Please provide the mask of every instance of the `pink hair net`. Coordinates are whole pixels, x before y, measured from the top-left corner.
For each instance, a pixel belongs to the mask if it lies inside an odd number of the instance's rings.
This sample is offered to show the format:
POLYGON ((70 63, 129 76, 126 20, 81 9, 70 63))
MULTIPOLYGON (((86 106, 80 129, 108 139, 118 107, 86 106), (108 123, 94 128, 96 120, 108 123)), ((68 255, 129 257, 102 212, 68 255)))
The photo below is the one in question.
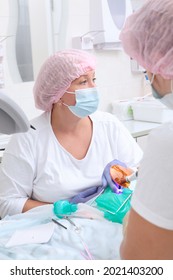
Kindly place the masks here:
POLYGON ((33 90, 35 102, 36 107, 44 111, 50 111, 52 108, 52 104, 57 102, 61 98, 65 92, 70 86, 72 82, 77 78, 89 71, 95 69, 95 61, 94 57, 87 52, 75 49, 67 50, 57 52, 53 55, 48 58, 44 63, 41 68, 35 83, 33 90))
POLYGON ((173 79, 173 0, 148 0, 142 7, 133 14, 126 19, 125 25, 120 34, 120 39, 122 42, 123 47, 126 53, 132 58, 138 61, 138 63, 146 69, 155 74, 159 74, 168 79, 173 79))

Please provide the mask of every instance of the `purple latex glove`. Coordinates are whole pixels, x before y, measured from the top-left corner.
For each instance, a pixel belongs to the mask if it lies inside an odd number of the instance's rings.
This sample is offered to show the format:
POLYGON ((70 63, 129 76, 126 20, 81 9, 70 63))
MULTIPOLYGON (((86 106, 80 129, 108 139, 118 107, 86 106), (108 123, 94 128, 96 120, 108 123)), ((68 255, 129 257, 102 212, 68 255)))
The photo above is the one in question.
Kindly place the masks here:
POLYGON ((84 203, 95 197, 100 193, 101 193, 103 189, 104 189, 109 185, 113 192, 118 193, 116 194, 122 193, 122 189, 120 185, 116 183, 111 179, 110 170, 111 166, 116 165, 120 165, 124 167, 126 167, 126 165, 118 160, 114 160, 109 163, 108 163, 104 169, 102 176, 102 185, 97 187, 91 187, 79 193, 75 196, 69 199, 68 201, 71 203, 84 203))
POLYGON ((103 172, 102 179, 102 185, 104 189, 107 185, 109 185, 113 192, 118 193, 116 194, 122 193, 122 187, 117 183, 113 181, 110 174, 110 170, 111 166, 115 165, 119 165, 125 167, 127 167, 124 163, 120 161, 115 159, 115 160, 112 161, 107 164, 103 172))
POLYGON ((75 196, 68 200, 71 203, 84 203, 96 196, 103 190, 103 186, 98 186, 100 187, 91 187, 81 192, 75 196))

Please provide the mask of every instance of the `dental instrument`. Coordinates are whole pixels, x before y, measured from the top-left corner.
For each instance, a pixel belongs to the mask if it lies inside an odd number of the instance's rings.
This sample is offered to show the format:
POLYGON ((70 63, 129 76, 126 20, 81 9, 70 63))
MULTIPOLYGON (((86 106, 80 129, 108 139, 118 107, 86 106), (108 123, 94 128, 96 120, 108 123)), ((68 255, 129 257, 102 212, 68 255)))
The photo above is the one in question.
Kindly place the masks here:
POLYGON ((123 206, 125 205, 132 195, 132 192, 124 201, 116 211, 115 213, 118 213, 123 206))
POLYGON ((138 171, 135 172, 130 175, 125 177, 126 182, 130 183, 132 181, 136 180, 138 175, 138 171))
POLYGON ((80 228, 68 217, 70 216, 64 216, 63 218, 67 220, 69 223, 75 227, 75 231, 78 233, 80 232, 80 228))
POLYGON ((75 230, 74 231, 78 236, 81 242, 81 243, 83 246, 86 253, 86 256, 85 253, 81 252, 81 254, 84 258, 88 260, 92 260, 94 259, 86 243, 81 236, 81 228, 76 225, 69 217, 70 216, 64 215, 64 217, 63 218, 67 220, 73 227, 74 225, 75 230))
POLYGON ((66 228, 63 224, 60 223, 56 220, 52 218, 52 220, 53 222, 67 230, 67 226, 66 228))

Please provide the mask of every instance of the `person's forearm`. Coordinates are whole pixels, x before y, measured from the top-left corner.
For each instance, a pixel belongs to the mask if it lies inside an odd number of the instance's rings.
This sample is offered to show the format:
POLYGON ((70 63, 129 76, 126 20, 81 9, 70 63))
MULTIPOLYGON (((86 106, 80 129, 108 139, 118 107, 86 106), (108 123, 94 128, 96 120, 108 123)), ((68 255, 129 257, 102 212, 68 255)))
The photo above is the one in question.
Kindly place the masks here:
POLYGON ((35 207, 41 206, 44 205, 49 204, 51 203, 37 201, 30 199, 28 199, 25 204, 22 211, 23 213, 35 207))

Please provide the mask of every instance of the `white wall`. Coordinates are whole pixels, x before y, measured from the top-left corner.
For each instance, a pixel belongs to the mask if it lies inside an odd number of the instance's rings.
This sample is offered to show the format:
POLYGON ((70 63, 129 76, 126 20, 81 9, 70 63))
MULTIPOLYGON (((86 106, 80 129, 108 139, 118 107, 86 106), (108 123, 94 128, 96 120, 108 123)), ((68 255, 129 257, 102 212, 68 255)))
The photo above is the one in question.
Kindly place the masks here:
POLYGON ((17 27, 18 10, 17 9, 17 0, 0 0, 0 27, 1 25, 0 32, 0 39, 3 37, 7 39, 2 42, 4 53, 3 65, 4 69, 4 78, 5 80, 8 84, 13 83, 13 79, 18 81, 20 83, 21 79, 17 66, 16 61, 15 42, 15 38, 17 27))
POLYGON ((50 11, 50 1, 48 0, 28 0, 30 18, 31 40, 32 50, 33 62, 33 66, 34 76, 36 77, 37 74, 40 68, 40 66, 47 57, 53 52, 52 45, 53 40, 51 32, 50 11))
MULTIPOLYGON (((96 74, 97 80, 97 85, 99 86, 101 95, 100 110, 110 111, 110 103, 118 99, 129 99, 138 96, 142 96, 144 93, 144 78, 142 74, 135 74, 131 72, 130 63, 130 59, 123 51, 117 50, 102 51, 98 50, 91 50, 90 52, 96 56, 97 64, 96 74)), ((90 30, 90 23, 89 19, 90 11, 90 0, 62 0, 62 15, 60 23, 59 34, 55 37, 59 40, 55 47, 59 49, 72 48, 72 37, 80 36, 86 33, 90 30)), ((29 4, 33 5, 32 14, 38 12, 31 24, 33 42, 32 42, 34 50, 33 52, 34 64, 34 76, 36 77, 40 67, 43 62, 50 53, 52 41, 50 43, 45 22, 49 21, 47 17, 48 5, 49 0, 29 0, 29 4), (41 19, 44 24, 41 26, 41 19), (39 3, 40 7, 35 5, 39 3), (36 39, 38 40, 38 44, 36 44, 36 39), (42 36, 46 33, 46 37, 42 36), (44 43, 45 37, 47 41, 44 43)), ((6 0, 1 0, 1 3, 6 0)), ((8 86, 8 79, 6 82, 8 86)))

